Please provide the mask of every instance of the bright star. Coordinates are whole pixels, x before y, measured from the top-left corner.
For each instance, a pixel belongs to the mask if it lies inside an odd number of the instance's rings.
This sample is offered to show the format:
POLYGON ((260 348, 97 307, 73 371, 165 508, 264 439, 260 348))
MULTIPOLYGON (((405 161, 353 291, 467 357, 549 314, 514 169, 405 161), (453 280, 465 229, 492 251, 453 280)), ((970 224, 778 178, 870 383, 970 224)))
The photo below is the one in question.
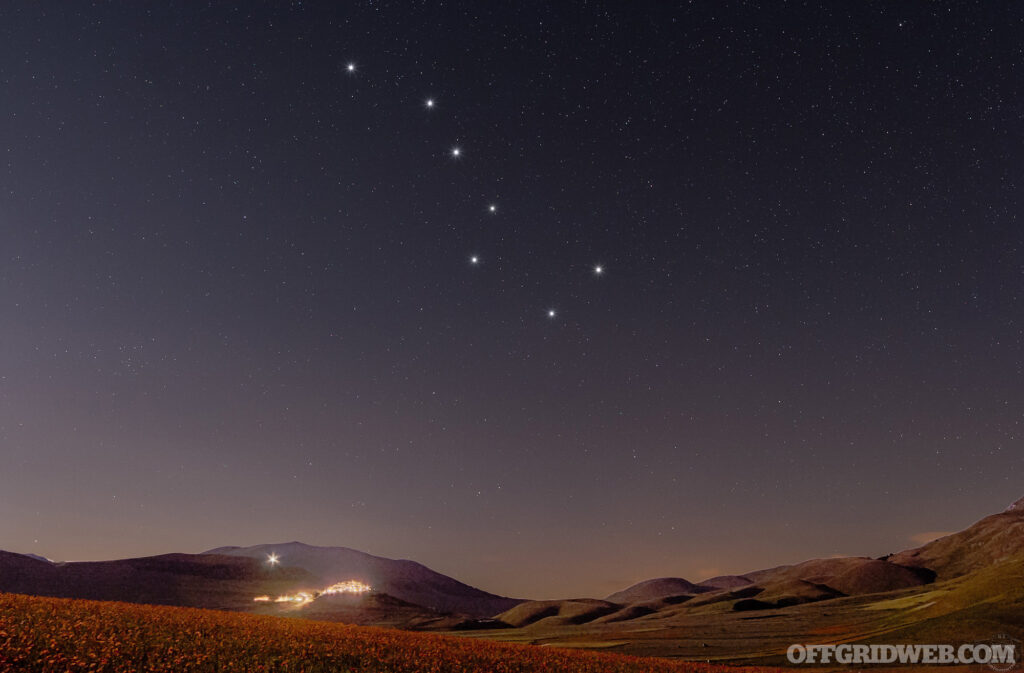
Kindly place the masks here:
POLYGON ((435 106, 435 102, 432 98, 426 100, 425 104, 427 108, 432 108, 435 106))
POLYGON ((489 212, 494 213, 498 210, 496 204, 490 204, 488 207, 489 212))
POLYGON ((594 268, 594 274, 597 275, 602 275, 604 271, 604 267, 600 265, 596 265, 594 268))
POLYGON ((470 257, 470 263, 473 265, 478 265, 480 261, 479 257, 475 255, 474 255, 470 257))
POLYGON ((279 562, 279 557, 274 553, 272 553, 267 556, 267 562, 271 565, 277 565, 279 562))
POLYGON ((556 311, 553 309, 548 309, 547 314, 548 318, 552 318, 552 319, 556 317, 556 311))
POLYGON ((453 147, 451 151, 451 155, 456 158, 460 156, 461 154, 461 149, 458 147, 453 147))
POLYGON ((357 66, 353 63, 348 63, 346 67, 347 71, 350 73, 355 72, 357 66))

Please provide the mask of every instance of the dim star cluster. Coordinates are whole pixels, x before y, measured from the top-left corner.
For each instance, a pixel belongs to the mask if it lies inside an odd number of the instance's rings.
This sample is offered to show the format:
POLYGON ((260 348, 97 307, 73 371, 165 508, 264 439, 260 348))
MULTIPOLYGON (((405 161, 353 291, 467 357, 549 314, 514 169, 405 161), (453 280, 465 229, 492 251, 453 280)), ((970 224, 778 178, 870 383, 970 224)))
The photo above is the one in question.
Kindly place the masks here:
MULTIPOLYGON (((461 146, 456 145, 450 148, 449 154, 452 159, 460 159, 465 155, 461 146)), ((597 264, 592 266, 592 275, 598 277, 603 276, 606 270, 603 264, 597 264)), ((423 104, 429 110, 433 110, 437 105, 437 100, 433 97, 427 97, 423 104)), ((481 265, 481 257, 477 254, 473 254, 469 256, 469 262, 471 266, 476 267, 481 265)), ((498 205, 495 203, 489 203, 486 207, 487 212, 493 215, 498 214, 498 205)), ((558 313, 553 309, 547 309, 545 313, 548 319, 552 320, 558 317, 558 313)), ((346 65, 346 71, 350 74, 355 74, 357 70, 356 65, 351 62, 346 65)))

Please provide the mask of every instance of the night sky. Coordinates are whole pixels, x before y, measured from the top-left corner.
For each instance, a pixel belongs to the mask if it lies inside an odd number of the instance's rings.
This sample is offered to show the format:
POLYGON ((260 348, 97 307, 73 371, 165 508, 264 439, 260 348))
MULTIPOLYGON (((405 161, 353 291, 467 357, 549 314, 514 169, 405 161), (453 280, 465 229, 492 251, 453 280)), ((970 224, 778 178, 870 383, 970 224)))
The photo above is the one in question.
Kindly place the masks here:
POLYGON ((834 554, 881 555, 968 524, 1024 495, 1024 246, 1018 190, 1024 173, 1024 2, 992 2, 384 3, 23 2, 0 6, 0 548, 70 561, 296 540, 415 560, 492 592, 531 597, 601 596, 641 579, 669 575, 697 579, 834 554))

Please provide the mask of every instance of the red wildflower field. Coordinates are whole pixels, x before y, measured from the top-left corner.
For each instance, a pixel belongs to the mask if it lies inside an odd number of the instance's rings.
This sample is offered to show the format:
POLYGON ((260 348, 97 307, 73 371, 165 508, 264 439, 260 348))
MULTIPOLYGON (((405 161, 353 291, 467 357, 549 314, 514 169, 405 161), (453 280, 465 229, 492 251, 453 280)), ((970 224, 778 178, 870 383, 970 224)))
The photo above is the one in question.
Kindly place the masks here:
POLYGON ((44 672, 99 671, 133 673, 146 671, 203 672, 267 672, 468 673, 629 673, 722 673, 773 669, 746 669, 609 654, 552 649, 385 629, 195 609, 0 594, 0 671, 37 671, 44 672))

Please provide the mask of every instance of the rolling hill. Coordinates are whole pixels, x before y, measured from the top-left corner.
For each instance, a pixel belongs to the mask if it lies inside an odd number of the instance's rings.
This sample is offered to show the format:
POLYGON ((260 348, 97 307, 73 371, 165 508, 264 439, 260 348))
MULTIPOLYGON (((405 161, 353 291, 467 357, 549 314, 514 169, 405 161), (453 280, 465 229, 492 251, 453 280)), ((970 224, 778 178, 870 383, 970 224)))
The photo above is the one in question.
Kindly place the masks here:
POLYGON ((856 595, 880 592, 926 584, 934 578, 934 574, 922 568, 911 569, 895 563, 862 557, 814 559, 793 565, 752 572, 745 575, 755 584, 769 584, 781 581, 798 580, 827 586, 843 595, 856 595))
POLYGON ((466 585, 412 561, 386 559, 343 547, 317 547, 296 542, 245 547, 221 547, 202 554, 176 554, 103 562, 55 563, 35 557, 0 551, 0 592, 214 608, 411 629, 449 630, 473 637, 573 647, 606 647, 633 654, 674 656, 735 663, 781 664, 786 645, 800 640, 856 642, 891 642, 898 637, 913 642, 940 642, 983 639, 1001 632, 1024 637, 1024 498, 1002 512, 984 518, 960 532, 885 558, 850 557, 817 559, 694 583, 674 576, 639 582, 602 600, 590 598, 528 602, 499 596, 466 585), (345 579, 371 584, 373 591, 340 595, 318 590, 345 579), (300 602, 275 602, 272 597, 302 590, 312 592, 300 602), (256 595, 267 595, 267 601, 253 602, 256 595), (271 553, 279 563, 267 563, 271 553))
POLYGON ((536 625, 556 626, 582 624, 618 611, 621 607, 611 602, 585 598, 583 599, 539 601, 529 601, 521 603, 496 617, 498 621, 513 626, 520 627, 536 625))
POLYGON ((792 642, 949 643, 984 641, 998 634, 1024 638, 1024 498, 999 514, 988 516, 963 531, 939 539, 921 547, 878 559, 855 557, 817 559, 733 576, 717 577, 696 585, 679 578, 662 578, 638 583, 601 601, 532 601, 497 616, 513 628, 480 633, 474 636, 546 645, 595 647, 604 644, 621 652, 748 664, 785 665, 784 650, 792 642))
POLYGON ((412 628, 470 628, 474 618, 487 617, 515 606, 519 601, 489 594, 445 576, 415 562, 390 560, 349 549, 316 547, 296 543, 241 548, 229 547, 200 554, 173 554, 107 561, 56 563, 37 557, 0 551, 0 592, 45 596, 220 609, 412 628), (354 596, 319 596, 303 604, 273 602, 274 597, 305 591, 314 594, 326 586, 352 578, 371 584, 373 592, 354 596), (281 564, 267 564, 269 549, 277 550, 281 564), (269 596, 267 603, 253 601, 257 596, 269 596))
POLYGON ((324 586, 340 581, 355 579, 369 584, 378 592, 443 613, 460 613, 476 617, 490 617, 511 608, 522 600, 498 596, 464 584, 413 561, 387 559, 344 547, 319 547, 296 542, 265 544, 247 547, 223 547, 211 550, 204 554, 248 559, 263 562, 271 553, 279 557, 281 568, 298 567, 320 578, 324 586))
POLYGON ((692 595, 712 591, 714 588, 694 584, 682 578, 658 578, 637 583, 621 591, 609 595, 606 599, 611 602, 628 604, 654 600, 667 597, 681 595, 692 595))
POLYGON ((1024 499, 1020 499, 1003 512, 986 517, 962 531, 940 538, 920 547, 888 556, 888 561, 910 567, 927 569, 934 572, 940 579, 949 579, 963 575, 984 566, 991 565, 1024 552, 1024 499))

